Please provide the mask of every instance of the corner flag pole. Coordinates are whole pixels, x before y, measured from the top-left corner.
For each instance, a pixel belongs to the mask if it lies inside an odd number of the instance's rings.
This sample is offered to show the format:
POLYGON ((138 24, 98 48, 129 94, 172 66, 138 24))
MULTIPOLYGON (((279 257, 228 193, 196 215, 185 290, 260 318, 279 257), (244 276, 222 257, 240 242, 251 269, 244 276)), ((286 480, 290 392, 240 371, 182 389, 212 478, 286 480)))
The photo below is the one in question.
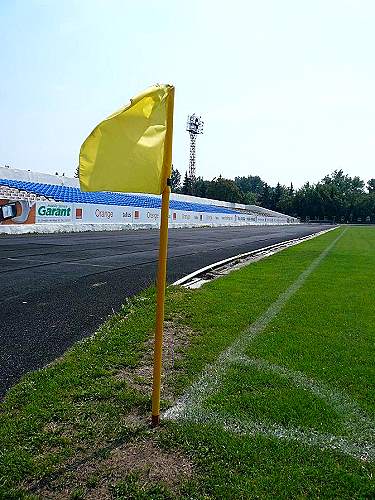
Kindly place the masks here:
POLYGON ((164 316, 166 277, 167 264, 168 236, 169 203, 170 193, 170 182, 172 158, 173 115, 174 105, 174 89, 172 86, 167 111, 167 124, 165 142, 164 162, 163 169, 165 177, 164 182, 164 189, 162 193, 162 201, 158 266, 157 277, 156 326, 155 332, 154 349, 153 383, 152 396, 152 427, 158 426, 160 422, 160 403, 161 381, 162 359, 162 351, 164 316))

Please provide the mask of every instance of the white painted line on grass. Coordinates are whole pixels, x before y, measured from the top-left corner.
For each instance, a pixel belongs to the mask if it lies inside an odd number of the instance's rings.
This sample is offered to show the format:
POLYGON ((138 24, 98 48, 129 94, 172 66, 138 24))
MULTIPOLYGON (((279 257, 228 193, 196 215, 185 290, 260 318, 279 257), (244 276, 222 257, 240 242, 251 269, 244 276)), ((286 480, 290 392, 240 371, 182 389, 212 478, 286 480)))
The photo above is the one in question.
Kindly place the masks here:
POLYGON ((374 424, 350 398, 322 383, 311 380, 301 372, 288 370, 287 368, 271 364, 263 360, 253 360, 245 356, 244 352, 255 336, 261 333, 276 316, 293 295, 302 287, 306 280, 322 262, 348 229, 344 229, 320 254, 278 298, 227 350, 220 354, 216 362, 207 366, 201 376, 177 401, 174 406, 167 410, 164 414, 165 418, 173 420, 186 420, 192 422, 214 425, 222 425, 226 430, 245 435, 253 435, 260 434, 281 439, 297 441, 309 445, 314 445, 324 449, 335 450, 364 461, 375 461, 374 434, 374 424), (220 385, 224 378, 229 365, 237 362, 250 364, 259 369, 271 371, 292 381, 296 386, 304 388, 333 406, 344 418, 348 431, 354 438, 349 438, 320 432, 312 429, 287 428, 281 425, 262 422, 243 421, 228 415, 214 413, 204 408, 205 400, 220 389, 220 385))
POLYGON ((208 394, 214 390, 222 376, 222 373, 228 361, 236 358, 244 353, 247 347, 255 336, 262 332, 266 327, 274 318, 291 297, 300 289, 308 277, 320 264, 347 230, 345 228, 321 253, 298 277, 296 281, 280 294, 278 298, 248 329, 244 331, 234 343, 225 351, 219 355, 216 363, 208 366, 200 377, 176 403, 173 407, 167 410, 165 414, 165 418, 179 418, 183 417, 192 411, 197 403, 204 400, 208 394))
POLYGON ((312 429, 290 428, 276 423, 258 422, 241 420, 229 415, 213 413, 198 409, 194 415, 189 416, 188 421, 201 424, 214 426, 220 425, 227 431, 246 436, 262 435, 287 441, 294 441, 311 446, 316 446, 323 450, 330 450, 339 452, 365 462, 373 462, 375 459, 375 450, 374 445, 370 442, 355 441, 344 437, 326 433, 322 433, 312 429))
POLYGON ((342 391, 332 388, 323 382, 314 380, 300 371, 292 370, 283 366, 273 364, 266 360, 241 355, 237 358, 232 360, 234 364, 238 363, 244 365, 252 366, 260 371, 267 371, 275 374, 292 382, 295 387, 306 390, 327 403, 338 413, 342 416, 345 425, 357 438, 361 433, 361 439, 365 440, 368 439, 374 440, 375 436, 375 428, 374 423, 362 409, 347 395, 342 391))

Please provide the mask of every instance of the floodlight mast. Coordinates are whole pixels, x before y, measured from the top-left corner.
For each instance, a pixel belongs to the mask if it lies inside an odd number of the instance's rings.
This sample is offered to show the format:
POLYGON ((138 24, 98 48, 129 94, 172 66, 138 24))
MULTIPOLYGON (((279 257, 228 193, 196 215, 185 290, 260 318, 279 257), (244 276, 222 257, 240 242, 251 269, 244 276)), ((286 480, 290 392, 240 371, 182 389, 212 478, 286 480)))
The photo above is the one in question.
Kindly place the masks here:
POLYGON ((191 180, 193 186, 196 178, 196 138, 198 134, 203 134, 203 127, 204 123, 199 115, 199 117, 194 114, 188 116, 186 129, 189 133, 190 139, 190 146, 189 169, 189 177, 191 180))

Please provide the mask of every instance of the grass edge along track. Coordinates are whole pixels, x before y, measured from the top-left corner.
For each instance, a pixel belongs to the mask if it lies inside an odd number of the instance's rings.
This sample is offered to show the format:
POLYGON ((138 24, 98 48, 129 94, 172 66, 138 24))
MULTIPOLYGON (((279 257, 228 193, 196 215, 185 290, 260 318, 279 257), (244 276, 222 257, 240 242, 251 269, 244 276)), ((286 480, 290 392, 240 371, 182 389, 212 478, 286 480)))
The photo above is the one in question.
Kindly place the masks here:
POLYGON ((167 300, 167 321, 175 335, 174 366, 170 363, 171 352, 166 349, 165 408, 167 417, 161 429, 152 431, 146 424, 149 413, 149 385, 147 373, 154 312, 153 291, 148 291, 130 301, 91 338, 77 344, 57 362, 43 370, 28 375, 9 392, 2 406, 0 439, 3 445, 1 456, 2 478, 0 485, 5 495, 44 495, 65 490, 76 496, 95 495, 95 488, 104 488, 115 498, 184 498, 319 497, 364 498, 373 496, 373 379, 372 357, 374 315, 372 308, 374 289, 369 284, 374 281, 375 231, 363 227, 337 230, 239 270, 196 291, 169 289, 167 300), (158 474, 153 467, 118 471, 109 458, 120 448, 126 453, 130 445, 144 447, 146 442, 153 442, 153 449, 191 462, 190 473, 182 476, 177 482, 158 474), (212 388, 191 406, 185 404, 198 384, 212 388), (90 476, 77 473, 88 464, 96 463, 90 476), (347 453, 344 443, 354 445, 347 453), (211 368, 226 365, 225 371, 211 368), (251 342, 243 341, 251 333, 251 342))

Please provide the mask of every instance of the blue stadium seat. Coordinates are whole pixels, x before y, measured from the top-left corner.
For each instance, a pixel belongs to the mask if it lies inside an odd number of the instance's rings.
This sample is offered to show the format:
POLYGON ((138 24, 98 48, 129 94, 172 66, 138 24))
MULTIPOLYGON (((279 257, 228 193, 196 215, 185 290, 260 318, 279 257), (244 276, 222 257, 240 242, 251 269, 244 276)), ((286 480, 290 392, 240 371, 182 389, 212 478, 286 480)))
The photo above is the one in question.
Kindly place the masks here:
MULTIPOLYGON (((80 188, 47 184, 5 179, 0 179, 0 185, 4 185, 33 193, 55 199, 57 201, 83 203, 92 203, 125 206, 131 206, 149 208, 161 208, 161 199, 155 196, 126 194, 111 192, 81 192, 80 188)), ((170 200, 170 208, 173 210, 179 210, 218 213, 234 214, 239 212, 235 210, 208 204, 194 203, 175 200, 170 200)))

